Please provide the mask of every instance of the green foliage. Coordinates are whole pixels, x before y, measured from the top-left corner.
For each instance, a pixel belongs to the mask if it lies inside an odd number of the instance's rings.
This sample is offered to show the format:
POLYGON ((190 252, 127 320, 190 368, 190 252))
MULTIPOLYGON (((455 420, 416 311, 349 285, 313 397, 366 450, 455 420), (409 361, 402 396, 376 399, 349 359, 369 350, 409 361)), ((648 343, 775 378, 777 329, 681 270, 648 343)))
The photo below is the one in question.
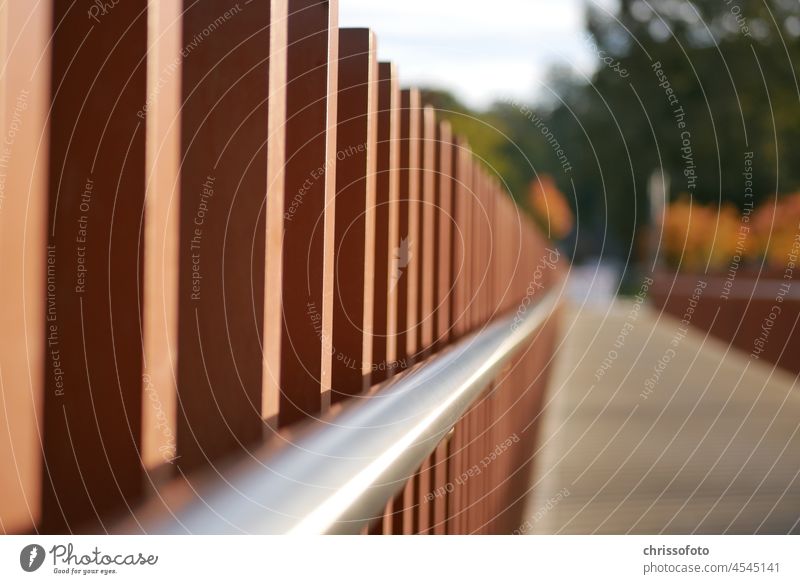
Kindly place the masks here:
POLYGON ((646 188, 651 173, 661 166, 670 179, 672 198, 684 192, 701 202, 732 202, 740 207, 744 202, 744 152, 754 151, 753 184, 756 200, 800 188, 800 86, 796 64, 800 62, 800 4, 795 0, 648 0, 620 0, 618 12, 613 14, 587 9, 587 45, 598 51, 598 68, 589 81, 564 70, 554 70, 551 75, 556 95, 527 115, 525 106, 499 102, 484 112, 472 112, 452 97, 441 92, 427 95, 436 106, 447 110, 454 127, 468 137, 475 152, 484 158, 505 181, 517 200, 525 201, 528 182, 539 172, 550 172, 575 208, 580 231, 613 238, 623 256, 630 249, 639 227, 648 220, 646 188), (569 158, 571 170, 565 173, 552 147, 532 121, 533 115, 548 127, 569 158), (675 95, 669 103, 664 78, 675 95), (691 164, 695 178, 684 175, 691 164), (675 113, 682 106, 683 118, 675 113))

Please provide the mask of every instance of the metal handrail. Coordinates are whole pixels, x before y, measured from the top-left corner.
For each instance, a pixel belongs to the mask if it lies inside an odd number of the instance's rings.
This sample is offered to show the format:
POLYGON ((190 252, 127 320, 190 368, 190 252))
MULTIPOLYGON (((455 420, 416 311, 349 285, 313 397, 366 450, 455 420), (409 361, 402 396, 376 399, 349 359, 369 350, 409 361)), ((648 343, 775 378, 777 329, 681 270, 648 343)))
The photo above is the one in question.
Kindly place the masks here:
POLYGON ((277 449, 267 446, 256 450, 249 458, 216 473, 210 484, 176 487, 177 492, 159 492, 156 511, 137 513, 135 525, 129 520, 115 528, 117 532, 230 534, 234 533, 283 534, 358 533, 403 486, 504 366, 549 318, 559 299, 554 290, 526 310, 524 316, 503 317, 449 347, 404 374, 383 384, 375 393, 351 400, 330 418, 315 423, 311 429, 277 449))

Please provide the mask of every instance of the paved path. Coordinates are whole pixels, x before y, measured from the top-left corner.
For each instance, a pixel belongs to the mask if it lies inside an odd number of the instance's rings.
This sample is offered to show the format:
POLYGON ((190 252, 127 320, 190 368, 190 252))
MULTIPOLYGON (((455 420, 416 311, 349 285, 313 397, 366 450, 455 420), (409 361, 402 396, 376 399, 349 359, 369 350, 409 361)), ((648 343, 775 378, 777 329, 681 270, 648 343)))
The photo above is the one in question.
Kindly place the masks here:
POLYGON ((793 376, 766 363, 758 362, 693 328, 681 339, 679 321, 628 300, 613 302, 608 309, 595 306, 579 311, 574 305, 566 310, 561 344, 541 429, 534 484, 522 532, 538 533, 800 533, 800 385, 793 376))

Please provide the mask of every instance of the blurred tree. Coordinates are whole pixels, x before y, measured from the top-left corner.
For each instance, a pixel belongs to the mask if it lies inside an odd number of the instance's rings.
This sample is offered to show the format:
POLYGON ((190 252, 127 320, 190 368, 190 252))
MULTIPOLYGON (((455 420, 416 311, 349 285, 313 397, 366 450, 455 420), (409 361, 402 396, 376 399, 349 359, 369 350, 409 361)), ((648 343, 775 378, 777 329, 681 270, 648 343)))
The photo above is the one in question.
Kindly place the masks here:
POLYGON ((612 15, 591 7, 587 11, 588 44, 602 57, 608 57, 629 74, 625 77, 601 61, 590 83, 583 86, 577 119, 564 104, 553 113, 559 128, 581 122, 588 130, 589 137, 598 144, 599 167, 576 169, 576 174, 586 175, 581 193, 593 197, 600 193, 608 202, 613 230, 625 248, 631 244, 637 227, 647 218, 646 185, 652 171, 662 166, 670 181, 673 198, 684 192, 700 202, 733 203, 741 208, 746 202, 744 173, 746 152, 753 152, 752 202, 797 188, 800 183, 800 153, 793 146, 800 137, 800 94, 795 67, 800 55, 800 3, 793 0, 694 0, 620 0, 618 11, 612 15))
POLYGON ((508 102, 495 103, 487 112, 473 112, 449 95, 438 92, 426 95, 433 104, 448 111, 455 128, 468 136, 475 152, 494 168, 523 206, 529 182, 543 172, 550 173, 573 206, 581 238, 591 233, 600 240, 589 246, 597 252, 605 245, 623 257, 629 256, 639 228, 648 218, 646 187, 653 171, 661 167, 670 180, 670 197, 686 194, 699 202, 722 204, 729 202, 739 207, 800 188, 800 102, 800 85, 795 64, 800 62, 800 2, 796 0, 620 0, 614 13, 588 7, 585 43, 597 54, 597 68, 588 80, 562 68, 553 70, 547 85, 552 94, 535 106, 508 102), (745 153, 753 152, 752 185, 745 185, 745 153), (549 134, 569 159, 569 170, 565 170, 549 134), (746 195, 746 186, 752 187, 752 198, 746 195))

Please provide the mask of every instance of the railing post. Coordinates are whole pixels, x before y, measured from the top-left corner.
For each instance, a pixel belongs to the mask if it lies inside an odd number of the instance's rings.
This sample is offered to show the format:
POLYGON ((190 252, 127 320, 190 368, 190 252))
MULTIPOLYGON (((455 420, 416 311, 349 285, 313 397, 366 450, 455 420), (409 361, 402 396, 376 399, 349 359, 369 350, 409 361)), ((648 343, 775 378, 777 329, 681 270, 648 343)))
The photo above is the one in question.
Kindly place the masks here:
POLYGON ((83 521, 101 520, 108 513, 124 507, 141 493, 142 471, 140 459, 142 391, 141 282, 143 276, 141 249, 145 186, 145 123, 137 114, 146 103, 147 0, 135 0, 119 4, 100 19, 71 3, 53 2, 52 71, 52 108, 50 113, 48 249, 42 260, 47 262, 46 355, 44 427, 43 530, 51 533, 71 530, 83 521))
POLYGON ((406 251, 401 247, 399 210, 400 98, 396 68, 392 63, 379 63, 379 76, 378 136, 377 141, 375 270, 373 341, 373 359, 379 366, 373 370, 372 384, 388 379, 399 368, 397 344, 398 321, 397 312, 399 280, 407 262, 406 251))
POLYGON ((268 0, 233 5, 223 2, 196 3, 183 12, 183 43, 195 43, 183 60, 181 126, 181 174, 179 267, 178 444, 179 463, 184 469, 204 463, 233 450, 243 448, 261 438, 262 358, 260 336, 263 325, 266 179, 267 173, 268 81, 270 5, 268 0))
POLYGON ((266 194, 264 313, 262 344, 262 369, 261 414, 267 426, 274 431, 278 424, 280 405, 281 346, 283 329, 283 261, 287 146, 286 140, 287 108, 289 0, 270 0, 269 66, 268 89, 268 118, 266 194))
POLYGON ((336 201, 334 248, 335 258, 333 320, 332 399, 336 401, 368 389, 371 381, 372 364, 375 262, 375 205, 376 201, 378 72, 374 34, 368 29, 342 29, 339 34, 336 201))
POLYGON ((160 0, 149 2, 148 9, 147 99, 141 113, 146 122, 146 185, 144 227, 144 263, 143 316, 144 344, 143 348, 142 461, 148 472, 155 472, 177 461, 177 386, 179 274, 178 263, 180 220, 180 144, 182 33, 180 3, 160 0))
MULTIPOLYGON (((421 113, 419 92, 415 89, 401 91, 400 172, 400 230, 401 246, 405 245, 408 251, 408 262, 404 278, 399 279, 398 310, 398 357, 411 362, 418 349, 419 293, 418 286, 420 271, 419 242, 420 214, 419 193, 420 159, 421 155, 420 132, 421 113)), ((410 477, 404 489, 402 505, 403 533, 407 534, 416 533, 416 477, 410 477)))
MULTIPOLYGON (((373 384, 382 381, 398 371, 401 363, 398 357, 398 301, 402 272, 407 264, 407 249, 403 249, 400 238, 400 97, 396 67, 390 63, 379 63, 379 89, 376 188, 375 289, 375 301, 373 347, 373 357, 376 362, 384 362, 387 368, 373 372, 373 384)), ((402 513, 396 511, 402 508, 402 493, 387 503, 380 530, 384 533, 402 532, 402 513)))
POLYGON ((4 35, 0 40, 0 180, 0 271, 3 275, 0 297, 0 397, 4 410, 0 423, 0 513, 4 533, 32 533, 41 517, 41 500, 43 473, 41 441, 44 375, 53 375, 54 368, 42 365, 57 356, 58 345, 47 346, 50 325, 57 325, 48 316, 49 283, 46 275, 51 267, 46 249, 47 231, 48 112, 51 98, 50 65, 51 8, 47 2, 5 2, 0 7, 0 26, 5 23, 4 35))
MULTIPOLYGON (((453 158, 453 175, 455 180, 452 204, 453 225, 452 240, 452 270, 453 291, 450 301, 450 308, 453 338, 460 338, 469 331, 468 312, 470 296, 470 246, 471 236, 470 221, 472 174, 472 160, 470 148, 462 138, 457 138, 455 142, 455 152, 453 158)), ((464 509, 467 498, 460 478, 467 467, 467 425, 465 416, 456 424, 449 444, 450 454, 449 474, 454 484, 453 492, 448 498, 448 533, 460 534, 466 532, 466 518, 464 509)))
POLYGON ((434 255, 436 251, 435 229, 436 193, 436 111, 430 106, 425 106, 422 111, 420 134, 422 153, 420 168, 420 188, 419 199, 421 207, 420 214, 420 248, 421 254, 420 275, 418 284, 419 296, 419 327, 417 358, 422 359, 430 354, 434 339, 434 299, 436 275, 434 271, 434 255))
MULTIPOLYGON (((280 394, 278 419, 281 426, 290 424, 326 409, 330 402, 333 292, 333 246, 335 207, 337 94, 338 86, 338 2, 334 0, 289 0, 287 17, 286 72, 285 94, 280 97, 285 106, 285 125, 281 128, 271 126, 270 134, 274 140, 277 132, 284 143, 282 175, 283 190, 274 181, 269 192, 283 197, 283 214, 269 220, 270 227, 268 235, 270 254, 267 261, 281 264, 279 282, 273 269, 268 269, 268 286, 280 287, 280 323, 274 317, 269 321, 265 335, 265 345, 280 347, 277 367, 267 358, 269 387, 264 392, 280 394)), ((280 174, 273 163, 271 181, 280 174)))
MULTIPOLYGON (((435 186, 434 229, 437 249, 434 255, 435 292, 434 303, 434 334, 436 350, 443 348, 449 340, 452 327, 450 316, 450 298, 453 286, 451 262, 452 256, 452 218, 451 214, 454 181, 453 168, 454 145, 449 122, 441 121, 436 127, 435 158, 435 186)), ((448 466, 449 440, 445 440, 437 446, 433 459, 433 490, 435 494, 433 514, 433 533, 439 535, 446 533, 446 523, 449 479, 448 466)))
POLYGON ((453 253, 452 235, 453 231, 453 191, 457 185, 453 172, 454 145, 450 123, 442 120, 437 127, 436 150, 436 174, 435 217, 436 251, 434 255, 435 281, 434 320, 434 336, 437 347, 441 348, 447 344, 451 335, 452 325, 450 307, 450 298, 453 293, 454 284, 452 271, 453 253))
POLYGON ((401 240, 408 240, 409 256, 404 288, 399 297, 399 306, 398 321, 403 324, 398 341, 403 340, 403 357, 412 361, 418 350, 420 302, 419 287, 421 264, 420 177, 421 149, 421 136, 420 131, 421 117, 420 94, 415 88, 401 92, 400 220, 401 240))

